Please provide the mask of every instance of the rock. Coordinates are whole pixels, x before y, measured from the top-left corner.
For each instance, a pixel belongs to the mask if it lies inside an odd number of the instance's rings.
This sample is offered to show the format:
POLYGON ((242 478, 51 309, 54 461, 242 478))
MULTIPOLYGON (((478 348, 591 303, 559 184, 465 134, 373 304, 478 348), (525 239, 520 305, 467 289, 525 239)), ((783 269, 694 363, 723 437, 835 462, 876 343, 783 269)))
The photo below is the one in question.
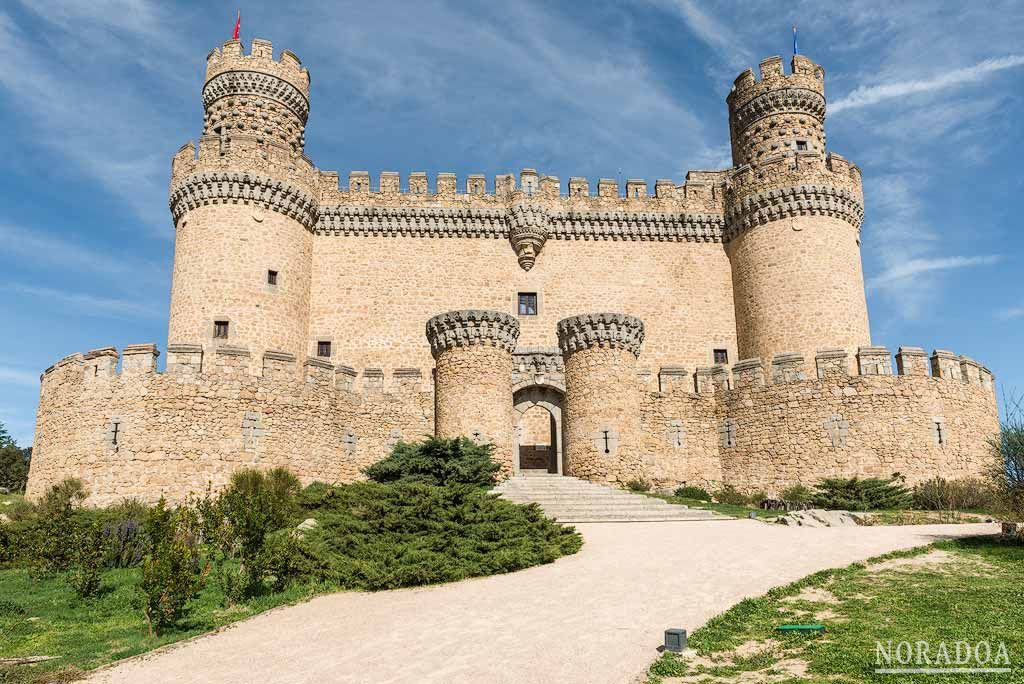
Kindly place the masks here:
POLYGON ((10 492, 9 488, 5 487, 0 487, 0 495, 5 495, 10 494, 10 492))
POLYGON ((854 526, 858 525, 856 517, 848 511, 830 511, 822 509, 810 509, 802 511, 793 511, 788 514, 777 519, 776 523, 787 525, 813 527, 833 527, 854 526))
POLYGON ((10 519, 6 514, 0 513, 0 523, 6 523, 10 522, 10 519))
POLYGON ((1008 522, 1003 522, 1001 526, 1003 535, 1011 537, 1024 537, 1024 523, 1008 522))
POLYGON ((318 526, 318 522, 313 518, 307 518, 298 525, 296 527, 294 533, 296 537, 300 538, 304 537, 307 532, 314 529, 318 526))

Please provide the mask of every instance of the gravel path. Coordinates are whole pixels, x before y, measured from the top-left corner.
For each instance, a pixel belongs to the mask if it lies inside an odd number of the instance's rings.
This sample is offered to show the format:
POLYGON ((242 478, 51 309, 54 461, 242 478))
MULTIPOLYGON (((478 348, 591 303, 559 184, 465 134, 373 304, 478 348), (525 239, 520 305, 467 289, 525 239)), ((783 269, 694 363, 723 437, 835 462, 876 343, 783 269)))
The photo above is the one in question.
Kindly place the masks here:
POLYGON ((221 632, 131 660, 93 675, 91 682, 319 683, 323 682, 396 683, 620 683, 633 681, 657 655, 665 627, 682 627, 691 631, 737 602, 817 571, 951 536, 994 533, 997 526, 987 524, 808 529, 739 520, 733 521, 578 525, 587 542, 578 555, 516 573, 427 588, 374 593, 338 593, 255 617, 221 632))

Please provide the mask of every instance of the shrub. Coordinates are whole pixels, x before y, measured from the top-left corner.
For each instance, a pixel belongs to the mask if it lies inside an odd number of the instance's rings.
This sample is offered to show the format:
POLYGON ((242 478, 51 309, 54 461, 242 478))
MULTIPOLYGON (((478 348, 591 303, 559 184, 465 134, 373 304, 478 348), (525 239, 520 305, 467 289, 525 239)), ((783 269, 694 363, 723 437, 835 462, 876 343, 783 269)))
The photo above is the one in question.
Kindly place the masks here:
POLYGON ((80 479, 76 478, 66 478, 51 486, 45 493, 37 506, 37 513, 43 517, 60 517, 70 514, 74 508, 80 507, 87 497, 88 493, 80 479))
POLYGON ((715 493, 714 498, 716 502, 724 504, 737 505, 746 505, 751 502, 751 497, 739 491, 732 485, 726 484, 720 490, 715 493))
POLYGON ((99 520, 95 520, 79 522, 72 535, 71 568, 68 581, 79 597, 84 598, 93 597, 98 593, 107 550, 107 540, 104 534, 104 526, 99 520))
MULTIPOLYGON (((301 490, 300 482, 285 469, 277 468, 265 473, 250 469, 237 471, 232 477, 230 485, 215 502, 204 503, 202 507, 203 531, 213 543, 218 545, 223 556, 218 572, 226 595, 231 601, 238 601, 258 594, 263 591, 269 555, 265 552, 266 540, 270 534, 286 526, 297 512, 296 497, 301 490), (237 572, 223 561, 236 556, 242 562, 237 572)), ((274 581, 279 584, 283 578, 277 574, 274 581)))
POLYGON ((781 496, 783 501, 789 503, 807 503, 811 501, 814 495, 814 491, 810 488, 800 483, 797 483, 783 490, 781 496))
POLYGON ((632 479, 626 483, 626 487, 629 491, 639 493, 647 492, 651 490, 652 486, 651 482, 644 478, 632 479))
POLYGON ((811 500, 815 506, 831 510, 855 510, 860 511, 908 508, 912 502, 912 495, 902 484, 903 476, 896 475, 888 479, 831 478, 823 480, 816 485, 817 490, 811 500))
POLYGON ((712 499, 711 495, 704 489, 696 486, 681 486, 675 490, 674 494, 676 497, 697 500, 697 501, 710 502, 712 499))
POLYGON ((996 503, 999 513, 1009 520, 1024 522, 1024 398, 1012 395, 1004 395, 1003 401, 1005 418, 1001 421, 999 434, 988 442, 994 459, 989 473, 996 499, 996 503))
POLYGON ((173 511, 168 508, 163 498, 149 510, 144 525, 149 542, 149 551, 142 565, 142 577, 138 587, 142 608, 151 637, 175 625, 181 618, 189 602, 197 596, 203 586, 210 567, 200 557, 197 532, 198 521, 194 512, 186 506, 173 511))
POLYGON ((939 477, 915 485, 913 493, 913 506, 918 509, 940 511, 960 511, 970 509, 988 509, 994 506, 996 496, 992 489, 991 483, 976 479, 949 480, 939 477))
POLYGON ((316 569, 316 578, 347 588, 377 590, 458 580, 469 577, 509 572, 552 560, 580 549, 580 536, 545 517, 537 505, 519 506, 473 486, 436 487, 413 482, 385 486, 372 481, 332 487, 314 483, 299 496, 302 507, 316 516, 319 525, 305 536, 305 564, 316 569))
POLYGON ((493 446, 489 444, 479 445, 464 437, 450 439, 430 437, 422 442, 412 443, 399 442, 388 457, 366 468, 363 472, 372 480, 380 483, 417 482, 440 486, 459 483, 488 488, 493 485, 500 465, 492 460, 493 446))

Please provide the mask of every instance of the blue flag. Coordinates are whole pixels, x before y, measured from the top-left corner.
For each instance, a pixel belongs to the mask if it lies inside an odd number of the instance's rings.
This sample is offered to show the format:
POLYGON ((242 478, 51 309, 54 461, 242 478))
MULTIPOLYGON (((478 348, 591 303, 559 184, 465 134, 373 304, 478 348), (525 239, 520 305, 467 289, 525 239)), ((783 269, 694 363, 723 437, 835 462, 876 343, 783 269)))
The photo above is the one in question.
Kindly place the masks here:
POLYGON ((797 29, 796 25, 793 25, 793 56, 799 54, 798 50, 797 35, 797 29))

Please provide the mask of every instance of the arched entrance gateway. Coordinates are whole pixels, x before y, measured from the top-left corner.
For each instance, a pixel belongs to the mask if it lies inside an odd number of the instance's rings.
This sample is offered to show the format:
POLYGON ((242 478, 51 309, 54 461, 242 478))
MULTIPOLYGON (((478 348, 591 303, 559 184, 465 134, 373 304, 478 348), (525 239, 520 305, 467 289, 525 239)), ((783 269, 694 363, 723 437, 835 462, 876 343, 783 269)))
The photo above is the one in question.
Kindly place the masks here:
POLYGON ((513 469, 515 473, 543 472, 568 474, 563 457, 564 436, 563 429, 564 369, 561 352, 557 349, 525 348, 513 353, 513 469))
POLYGON ((554 385, 529 385, 514 392, 514 472, 533 472, 564 473, 563 454, 562 412, 563 392, 554 385))

